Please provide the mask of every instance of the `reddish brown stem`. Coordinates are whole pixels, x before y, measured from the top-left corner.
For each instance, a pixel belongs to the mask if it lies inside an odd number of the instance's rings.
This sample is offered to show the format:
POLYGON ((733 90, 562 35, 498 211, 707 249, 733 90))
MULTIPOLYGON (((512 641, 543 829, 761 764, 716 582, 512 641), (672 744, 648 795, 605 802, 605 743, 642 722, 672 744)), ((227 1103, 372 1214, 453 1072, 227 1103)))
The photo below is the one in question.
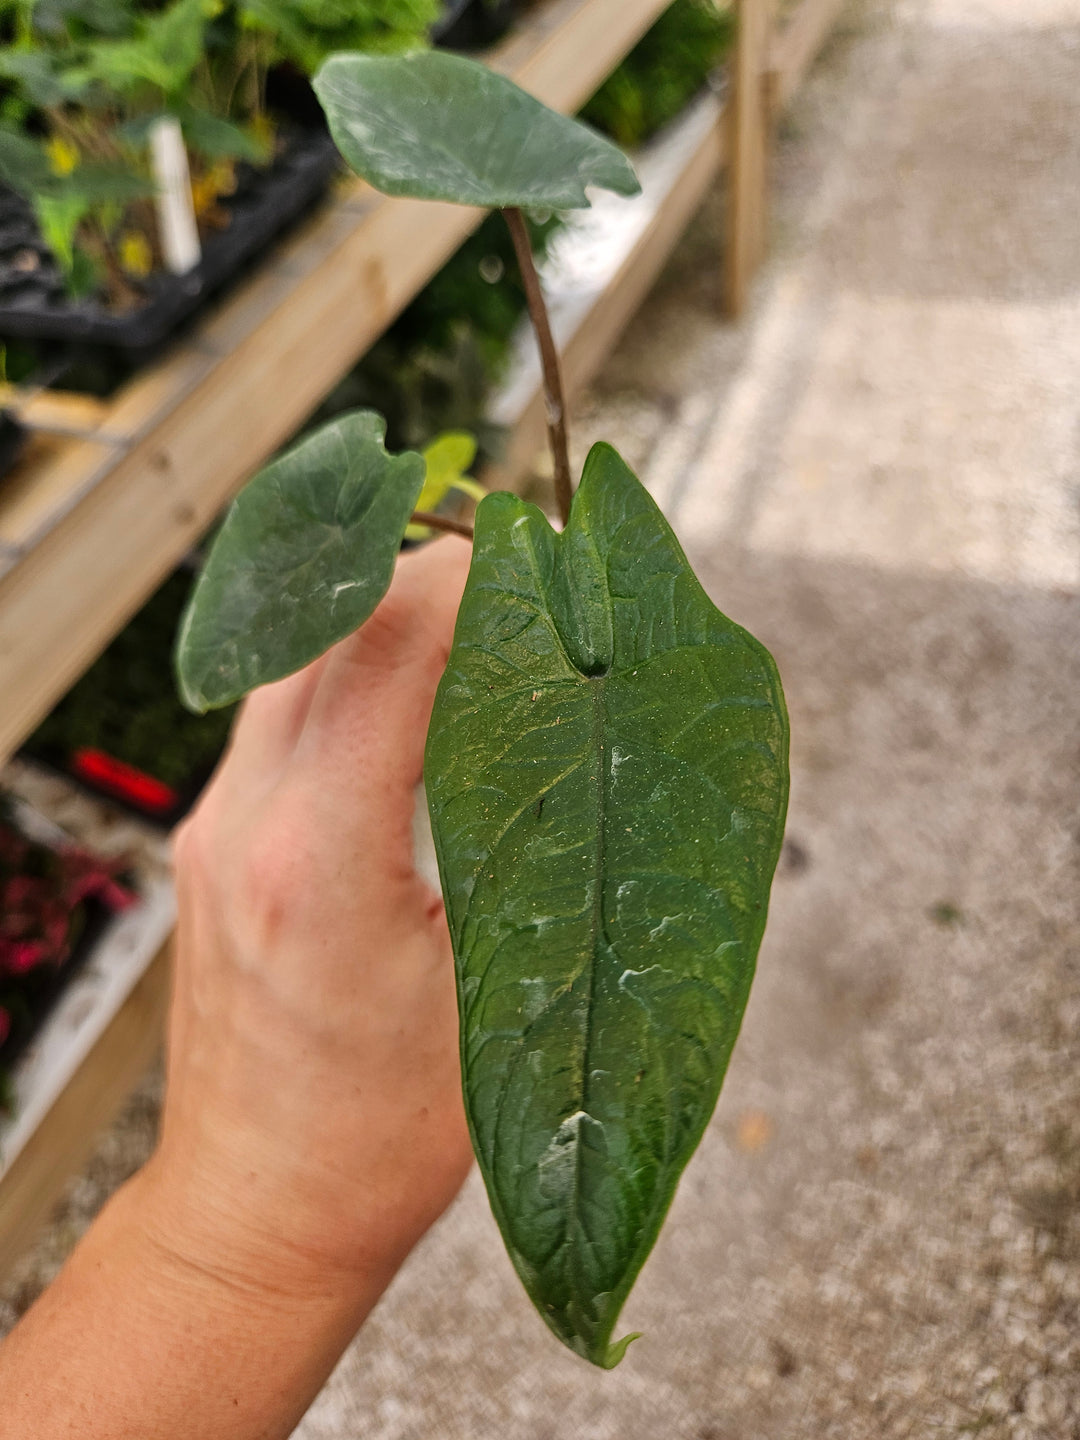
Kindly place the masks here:
POLYGON ((412 514, 410 523, 414 523, 461 536, 470 540, 474 538, 474 530, 472 526, 465 522, 458 521, 448 517, 430 512, 417 511, 412 514))
POLYGON ((568 522, 572 495, 572 488, 566 425, 566 408, 558 354, 553 337, 546 305, 535 265, 527 226, 521 209, 507 208, 502 211, 511 234, 525 291, 529 312, 539 345, 543 377, 548 434, 553 457, 556 500, 563 526, 568 522))

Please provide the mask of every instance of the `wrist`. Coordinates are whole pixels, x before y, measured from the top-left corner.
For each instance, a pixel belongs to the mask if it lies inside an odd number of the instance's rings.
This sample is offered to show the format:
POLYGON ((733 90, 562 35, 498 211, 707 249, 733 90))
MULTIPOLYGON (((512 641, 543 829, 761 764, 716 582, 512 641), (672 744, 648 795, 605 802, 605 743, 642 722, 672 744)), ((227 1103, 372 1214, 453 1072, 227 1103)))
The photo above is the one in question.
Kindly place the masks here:
POLYGON ((375 1303, 401 1262, 370 1236, 363 1256, 344 1257, 331 1235, 319 1235, 299 1199, 282 1188, 266 1186, 253 1172, 238 1183, 237 1175, 199 1164, 173 1164, 169 1155, 158 1152, 117 1198, 125 1205, 132 1234, 161 1288, 196 1292, 208 1302, 218 1298, 233 1308, 279 1309, 293 1315, 302 1310, 353 1318, 355 1330, 375 1303))
POLYGON ((179 1188, 163 1166, 153 1161, 113 1197, 54 1282, 6 1341, 3 1350, 6 1435, 107 1435, 118 1440, 162 1440, 190 1436, 205 1440, 283 1440, 293 1429, 379 1296, 383 1281, 336 1280, 288 1246, 222 1209, 213 1193, 198 1207, 190 1190, 179 1188))

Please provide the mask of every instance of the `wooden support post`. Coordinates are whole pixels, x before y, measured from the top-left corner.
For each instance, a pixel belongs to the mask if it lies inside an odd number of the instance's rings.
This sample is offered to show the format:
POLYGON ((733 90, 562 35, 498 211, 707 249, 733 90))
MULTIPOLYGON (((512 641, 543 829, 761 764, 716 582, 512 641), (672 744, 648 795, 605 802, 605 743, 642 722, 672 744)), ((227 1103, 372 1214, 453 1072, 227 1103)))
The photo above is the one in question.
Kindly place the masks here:
POLYGON ((89 1160, 102 1130, 111 1123, 125 1099, 144 1076, 162 1043, 170 986, 169 944, 151 963, 94 1048, 5 1175, 0 1190, 0 1278, 6 1278, 13 1265, 48 1218, 70 1178, 89 1160))
POLYGON ((736 0, 737 34, 731 70, 731 83, 726 105, 728 172, 724 272, 724 304, 729 317, 737 318, 745 309, 750 283, 764 252, 770 115, 766 83, 771 35, 771 0, 736 0))

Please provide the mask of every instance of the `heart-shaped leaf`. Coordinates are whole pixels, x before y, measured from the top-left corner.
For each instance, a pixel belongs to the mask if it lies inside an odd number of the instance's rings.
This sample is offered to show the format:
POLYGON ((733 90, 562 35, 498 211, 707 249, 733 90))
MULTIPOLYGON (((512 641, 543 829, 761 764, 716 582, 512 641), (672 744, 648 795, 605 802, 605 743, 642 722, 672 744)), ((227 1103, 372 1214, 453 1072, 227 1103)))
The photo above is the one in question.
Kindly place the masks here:
POLYGON ((428 741, 425 774, 458 976, 463 1077, 469 1123, 493 1208, 518 1274, 547 1324, 573 1351, 602 1366, 617 1364, 626 1346, 609 1344, 619 1310, 658 1233, 679 1177, 714 1107, 748 996, 786 813, 788 727, 779 677, 769 653, 708 600, 658 508, 612 448, 592 451, 564 533, 556 535, 538 509, 503 493, 487 497, 477 509, 474 559, 428 741))
POLYGON ((231 703, 250 690, 298 670, 359 627, 369 617, 388 588, 406 526, 423 483, 424 460, 410 451, 393 457, 384 449, 385 421, 373 411, 359 411, 336 418, 272 462, 249 482, 230 508, 185 612, 177 644, 177 669, 184 702, 199 712, 231 703))
POLYGON ((348 164, 378 190, 390 195, 449 201, 488 208, 515 207, 562 210, 589 206, 585 186, 592 185, 630 196, 641 190, 629 160, 617 147, 581 123, 552 111, 504 76, 475 61, 439 51, 420 51, 405 55, 338 54, 327 59, 313 81, 335 141, 348 164))

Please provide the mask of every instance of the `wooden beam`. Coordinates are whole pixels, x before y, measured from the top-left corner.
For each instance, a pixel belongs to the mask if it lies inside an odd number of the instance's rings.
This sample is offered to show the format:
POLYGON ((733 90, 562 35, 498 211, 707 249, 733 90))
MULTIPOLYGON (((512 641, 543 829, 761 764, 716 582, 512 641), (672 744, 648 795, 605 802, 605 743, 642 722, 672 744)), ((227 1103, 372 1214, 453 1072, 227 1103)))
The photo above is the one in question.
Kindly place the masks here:
POLYGON ((68 1181, 89 1160, 101 1132, 145 1074, 161 1045, 170 984, 169 945, 153 960, 95 1046, 15 1160, 0 1185, 0 1277, 5 1276, 51 1214, 68 1181))
POLYGON ((750 283, 762 257, 765 241, 767 175, 770 125, 766 74, 771 15, 770 0, 737 0, 737 33, 730 73, 730 91, 726 108, 728 135, 728 177, 725 221, 724 306, 730 318, 738 318, 745 309, 750 283))
POLYGON ((791 18, 772 42, 768 59, 766 84, 769 108, 774 118, 788 105, 820 51, 847 0, 803 0, 791 18))

